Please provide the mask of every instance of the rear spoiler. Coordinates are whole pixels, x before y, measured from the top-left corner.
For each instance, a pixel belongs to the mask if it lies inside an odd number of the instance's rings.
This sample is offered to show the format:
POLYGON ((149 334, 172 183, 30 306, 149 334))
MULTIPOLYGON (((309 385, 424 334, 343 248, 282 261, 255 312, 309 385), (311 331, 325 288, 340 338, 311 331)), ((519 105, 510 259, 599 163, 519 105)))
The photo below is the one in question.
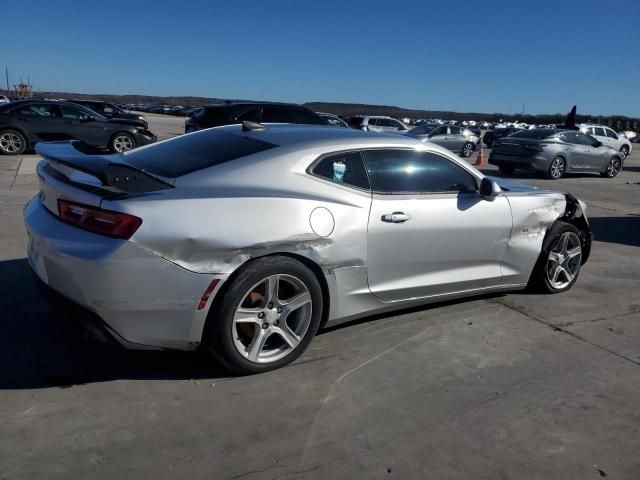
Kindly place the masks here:
POLYGON ((67 176, 68 169, 79 171, 97 178, 102 184, 110 190, 125 193, 140 193, 164 189, 174 188, 174 186, 135 167, 119 161, 113 156, 108 154, 104 155, 97 151, 76 140, 41 143, 36 144, 36 153, 46 159, 60 173, 67 176))

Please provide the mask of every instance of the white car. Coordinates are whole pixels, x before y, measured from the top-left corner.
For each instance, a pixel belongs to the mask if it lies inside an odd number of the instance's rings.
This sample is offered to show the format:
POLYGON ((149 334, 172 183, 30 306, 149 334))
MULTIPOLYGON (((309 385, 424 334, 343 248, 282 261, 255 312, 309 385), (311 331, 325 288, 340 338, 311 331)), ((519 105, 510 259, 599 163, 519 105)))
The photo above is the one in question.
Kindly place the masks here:
POLYGON ((7 97, 3 95, 0 95, 0 104, 9 103, 10 103, 11 100, 7 97))
POLYGON ((603 125, 596 125, 584 124, 580 126, 580 130, 584 133, 586 133, 594 137, 605 145, 609 146, 619 151, 625 158, 632 152, 632 144, 626 137, 618 135, 615 131, 608 127, 603 125))

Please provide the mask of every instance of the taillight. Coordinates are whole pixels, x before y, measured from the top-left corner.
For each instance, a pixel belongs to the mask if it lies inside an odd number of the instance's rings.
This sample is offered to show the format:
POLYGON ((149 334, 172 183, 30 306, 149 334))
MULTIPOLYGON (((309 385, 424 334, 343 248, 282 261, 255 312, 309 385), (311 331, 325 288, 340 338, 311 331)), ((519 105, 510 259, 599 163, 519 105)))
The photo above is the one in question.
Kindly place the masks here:
POLYGON ((58 210, 60 219, 70 224, 89 231, 99 234, 121 239, 128 239, 132 236, 142 223, 142 219, 135 216, 124 213, 107 210, 59 199, 58 202, 58 210))

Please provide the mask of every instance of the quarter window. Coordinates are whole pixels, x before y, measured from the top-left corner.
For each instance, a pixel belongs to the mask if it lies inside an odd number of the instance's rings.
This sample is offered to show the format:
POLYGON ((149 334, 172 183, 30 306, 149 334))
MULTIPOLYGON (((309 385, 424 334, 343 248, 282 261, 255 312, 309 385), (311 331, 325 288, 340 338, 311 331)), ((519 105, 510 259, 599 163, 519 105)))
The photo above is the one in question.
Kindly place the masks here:
POLYGON ((332 155, 323 159, 313 168, 312 173, 336 183, 345 184, 364 189, 369 189, 369 183, 362 159, 361 154, 356 152, 352 152, 332 155))
POLYGON ((427 152, 418 152, 411 150, 402 150, 385 149, 364 152, 366 169, 373 190, 382 193, 432 193, 455 192, 475 192, 477 188, 477 182, 471 174, 453 162, 438 154, 427 152))
POLYGON ((618 135, 612 130, 607 128, 608 129, 605 129, 607 137, 613 138, 614 139, 618 139, 618 135))

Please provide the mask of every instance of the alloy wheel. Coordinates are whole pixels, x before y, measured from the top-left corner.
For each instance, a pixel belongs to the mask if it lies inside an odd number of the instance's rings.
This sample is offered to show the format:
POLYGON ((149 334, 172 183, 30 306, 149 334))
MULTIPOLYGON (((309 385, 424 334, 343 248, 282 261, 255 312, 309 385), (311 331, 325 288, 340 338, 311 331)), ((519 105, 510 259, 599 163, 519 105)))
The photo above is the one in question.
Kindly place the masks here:
POLYGON ((560 157, 557 157, 552 160, 550 167, 550 174, 552 178, 557 179, 561 178, 563 176, 565 169, 565 163, 564 159, 560 157))
POLYGON ((0 149, 4 152, 10 154, 14 154, 20 151, 22 147, 22 140, 19 136, 14 133, 10 132, 4 132, 0 137, 0 149))
POLYGON ((581 258, 582 248, 578 236, 572 232, 566 232, 559 236, 557 241, 549 253, 546 268, 547 279, 550 285, 555 289, 560 290, 565 288, 573 281, 579 270, 581 263, 581 258))
POLYGON ((619 172, 621 167, 621 163, 619 159, 615 157, 610 160, 610 161, 608 165, 607 164, 606 175, 609 177, 615 177, 619 172))
POLYGON ((309 289, 299 278, 288 274, 277 274, 268 276, 256 284, 245 294, 235 312, 232 327, 233 343, 238 352, 249 361, 257 363, 270 363, 275 362, 289 355, 304 338, 310 325, 312 317, 312 298, 309 289))
POLYGON ((463 156, 468 158, 469 157, 472 155, 474 148, 473 150, 473 145, 469 143, 466 143, 463 147, 463 156))
POLYGON ((133 141, 129 136, 125 135, 118 135, 114 140, 113 144, 115 152, 124 152, 133 149, 133 141))

